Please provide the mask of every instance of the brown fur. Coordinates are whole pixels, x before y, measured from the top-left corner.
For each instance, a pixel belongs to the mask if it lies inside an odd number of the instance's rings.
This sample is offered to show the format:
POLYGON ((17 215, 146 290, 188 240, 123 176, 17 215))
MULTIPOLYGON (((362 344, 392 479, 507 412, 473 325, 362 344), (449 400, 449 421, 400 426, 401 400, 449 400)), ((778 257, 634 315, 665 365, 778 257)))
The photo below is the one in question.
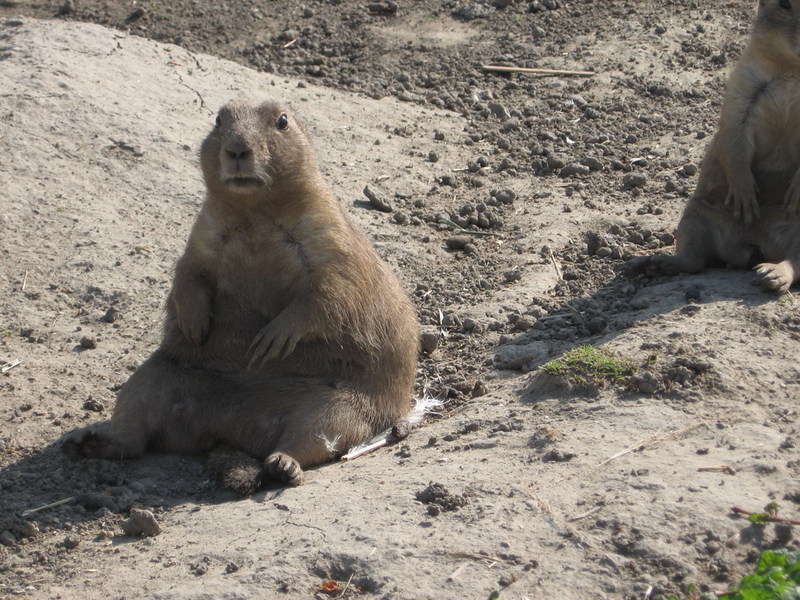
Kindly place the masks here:
POLYGON ((162 345, 130 378, 118 395, 110 431, 87 431, 67 442, 68 452, 103 458, 137 457, 148 449, 186 453, 207 451, 218 444, 226 444, 264 461, 263 477, 297 485, 302 481, 302 469, 325 462, 397 422, 410 408, 418 348, 418 323, 407 295, 362 233, 349 223, 319 172, 309 141, 302 125, 278 104, 233 102, 220 109, 216 126, 201 145, 201 162, 208 193, 178 264, 168 299, 162 345))
POLYGON ((625 266, 628 271, 653 274, 696 273, 719 262, 742 268, 755 268, 765 288, 784 293, 800 276, 800 4, 794 0, 784 8, 778 0, 760 0, 754 27, 749 43, 729 77, 717 132, 706 151, 697 187, 687 205, 678 227, 676 256, 647 256, 634 259, 625 266))

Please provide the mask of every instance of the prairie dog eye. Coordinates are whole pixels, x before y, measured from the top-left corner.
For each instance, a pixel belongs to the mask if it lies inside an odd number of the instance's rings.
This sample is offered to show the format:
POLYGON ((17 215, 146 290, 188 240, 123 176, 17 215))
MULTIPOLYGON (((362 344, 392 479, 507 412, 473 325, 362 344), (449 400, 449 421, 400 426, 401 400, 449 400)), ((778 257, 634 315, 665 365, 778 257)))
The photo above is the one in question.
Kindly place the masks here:
POLYGON ((282 113, 279 117, 277 121, 276 125, 278 129, 283 130, 287 129, 289 124, 288 117, 285 113, 282 113))
POLYGON ((792 6, 791 1, 789 0, 780 0, 779 2, 779 6, 783 9, 787 10, 791 10, 792 6))
POLYGON ((215 125, 217 128, 221 126, 221 121, 222 123, 221 117, 219 114, 216 116, 215 125))

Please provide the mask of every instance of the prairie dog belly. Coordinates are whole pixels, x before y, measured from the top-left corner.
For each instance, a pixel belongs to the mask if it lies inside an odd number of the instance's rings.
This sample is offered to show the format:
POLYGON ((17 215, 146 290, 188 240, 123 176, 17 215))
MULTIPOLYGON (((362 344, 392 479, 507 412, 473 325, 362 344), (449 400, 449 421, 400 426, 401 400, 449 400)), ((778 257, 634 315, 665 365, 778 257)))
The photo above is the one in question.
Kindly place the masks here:
POLYGON ((792 76, 771 81, 753 101, 748 120, 748 130, 752 132, 755 149, 753 164, 754 172, 768 172, 789 170, 794 171, 800 164, 800 78, 792 76))

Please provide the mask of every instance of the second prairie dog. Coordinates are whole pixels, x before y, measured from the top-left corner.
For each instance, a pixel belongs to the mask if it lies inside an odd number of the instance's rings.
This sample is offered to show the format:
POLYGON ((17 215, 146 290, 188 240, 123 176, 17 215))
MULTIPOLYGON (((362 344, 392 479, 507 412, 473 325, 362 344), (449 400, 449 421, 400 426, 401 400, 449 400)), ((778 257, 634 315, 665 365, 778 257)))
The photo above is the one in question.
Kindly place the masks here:
POLYGON ((321 175, 305 129, 291 113, 276 103, 230 102, 219 111, 216 126, 203 142, 200 159, 208 193, 177 266, 167 305, 162 345, 130 378, 118 395, 110 429, 90 430, 68 439, 67 450, 77 455, 108 458, 137 457, 150 448, 171 452, 204 452, 221 443, 264 461, 263 477, 295 485, 301 483, 304 468, 325 462, 401 420, 410 410, 419 344, 418 321, 407 294, 363 234, 349 222, 321 175))
POLYGON ((678 224, 676 254, 639 257, 626 264, 627 271, 655 274, 696 273, 712 265, 725 264, 743 268, 755 268, 765 288, 784 293, 800 276, 800 0, 760 0, 751 38, 739 61, 730 74, 717 132, 710 143, 704 157, 697 186, 678 224))

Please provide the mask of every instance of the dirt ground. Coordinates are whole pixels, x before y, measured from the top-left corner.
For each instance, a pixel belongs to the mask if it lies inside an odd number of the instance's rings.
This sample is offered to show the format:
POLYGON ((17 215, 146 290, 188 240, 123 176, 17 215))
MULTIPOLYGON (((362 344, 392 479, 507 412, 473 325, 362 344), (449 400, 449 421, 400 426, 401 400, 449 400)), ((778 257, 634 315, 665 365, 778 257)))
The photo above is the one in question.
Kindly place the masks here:
POLYGON ((673 249, 673 233, 718 116, 725 76, 745 44, 756 2, 539 0, 357 2, 352 0, 165 2, 3 0, 0 4, 0 448, 0 597, 40 599, 460 598, 665 600, 690 586, 721 592, 750 570, 760 550, 778 545, 799 548, 790 528, 754 526, 730 510, 735 504, 753 512, 776 500, 782 516, 798 519, 800 460, 798 422, 800 318, 794 294, 779 298, 752 285, 753 273, 723 269, 692 276, 627 279, 618 273, 625 257, 673 249), (417 394, 440 397, 445 404, 399 445, 313 470, 298 489, 272 488, 244 500, 218 488, 201 457, 154 455, 133 462, 69 461, 59 452, 59 438, 79 427, 109 418, 117 389, 158 344, 162 308, 176 259, 204 194, 196 152, 224 101, 239 97, 283 100, 307 123, 323 169, 350 217, 364 229, 411 293, 433 351, 421 358, 417 394), (636 371, 618 384, 579 386, 537 368, 584 344, 610 349, 636 371), (482 71, 485 64, 593 71, 592 77, 508 75, 482 71), (150 510, 161 528, 159 535, 129 535, 132 509, 150 510), (375 211, 361 191, 368 185, 392 206, 392 212, 375 211))

